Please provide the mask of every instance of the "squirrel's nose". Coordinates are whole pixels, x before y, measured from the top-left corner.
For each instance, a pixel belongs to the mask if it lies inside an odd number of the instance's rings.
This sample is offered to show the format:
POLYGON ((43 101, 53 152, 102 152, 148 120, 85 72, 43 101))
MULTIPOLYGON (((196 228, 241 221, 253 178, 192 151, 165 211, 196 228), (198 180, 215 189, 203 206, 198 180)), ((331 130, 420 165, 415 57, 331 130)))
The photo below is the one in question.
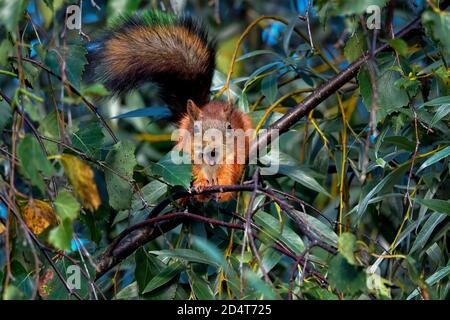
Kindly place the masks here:
POLYGON ((217 164, 217 160, 216 158, 217 152, 215 148, 210 151, 208 157, 207 155, 208 160, 209 161, 207 161, 209 165, 213 166, 213 165, 217 164))

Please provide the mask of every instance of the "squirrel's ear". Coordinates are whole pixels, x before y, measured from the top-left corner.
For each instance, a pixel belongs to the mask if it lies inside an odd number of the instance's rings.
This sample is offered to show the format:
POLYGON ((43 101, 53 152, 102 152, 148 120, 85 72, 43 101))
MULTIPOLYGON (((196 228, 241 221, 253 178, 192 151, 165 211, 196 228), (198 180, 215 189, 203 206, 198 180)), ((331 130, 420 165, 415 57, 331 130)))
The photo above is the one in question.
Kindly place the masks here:
POLYGON ((201 111, 199 107, 195 104, 193 100, 189 99, 188 98, 187 105, 187 112, 189 115, 193 120, 197 120, 199 118, 201 111))
POLYGON ((228 103, 224 105, 223 110, 224 115, 228 118, 230 118, 233 110, 234 109, 232 105, 228 103))

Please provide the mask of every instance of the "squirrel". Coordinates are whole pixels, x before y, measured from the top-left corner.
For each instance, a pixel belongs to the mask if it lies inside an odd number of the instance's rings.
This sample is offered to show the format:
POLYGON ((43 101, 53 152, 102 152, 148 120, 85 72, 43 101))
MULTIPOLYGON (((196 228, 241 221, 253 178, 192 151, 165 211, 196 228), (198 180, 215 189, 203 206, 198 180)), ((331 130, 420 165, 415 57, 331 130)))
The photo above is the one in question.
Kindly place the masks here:
MULTIPOLYGON (((188 137, 179 136, 176 148, 185 151, 194 161, 199 155, 202 161, 195 161, 192 167, 192 188, 201 192, 206 186, 238 184, 246 164, 236 161, 237 157, 248 153, 250 135, 245 135, 245 144, 234 144, 232 148, 222 152, 217 152, 220 146, 214 145, 214 141, 202 141, 200 151, 189 146, 187 142, 192 142, 199 130, 203 133, 211 128, 225 137, 231 129, 246 132, 253 127, 251 119, 247 114, 237 109, 230 103, 210 100, 210 92, 215 66, 215 43, 208 39, 208 32, 200 22, 188 16, 179 17, 159 11, 150 11, 143 14, 122 18, 120 23, 115 25, 101 42, 94 57, 95 72, 107 88, 115 94, 120 94, 136 88, 147 82, 152 82, 158 86, 159 97, 167 104, 173 115, 178 127, 188 133, 188 137), (202 156, 202 150, 208 150, 210 157, 202 156), (223 161, 230 158, 233 161, 223 161)), ((234 198, 234 192, 224 192, 214 195, 215 201, 224 202, 234 198)), ((202 202, 210 200, 209 195, 196 195, 195 199, 202 202)))

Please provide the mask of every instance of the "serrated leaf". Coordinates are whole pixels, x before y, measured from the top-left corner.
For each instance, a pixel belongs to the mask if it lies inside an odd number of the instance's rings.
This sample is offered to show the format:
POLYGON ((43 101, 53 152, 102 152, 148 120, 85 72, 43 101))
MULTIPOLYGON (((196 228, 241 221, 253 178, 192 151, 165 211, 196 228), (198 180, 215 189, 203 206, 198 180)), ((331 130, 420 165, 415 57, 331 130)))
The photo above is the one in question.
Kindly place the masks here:
POLYGON ((134 156, 135 145, 128 141, 122 141, 117 143, 109 153, 106 158, 106 162, 110 168, 111 167, 114 172, 110 170, 105 170, 105 179, 111 207, 117 210, 121 210, 130 208, 133 191, 129 183, 122 178, 130 180, 133 178, 133 170, 136 164, 135 154, 134 156), (116 173, 121 174, 120 178, 116 173))
POLYGON ((364 54, 366 45, 366 41, 363 35, 359 32, 355 32, 354 34, 347 42, 344 49, 344 53, 347 60, 351 63, 358 59, 360 56, 364 54))
POLYGON ((33 136, 28 134, 19 144, 17 148, 17 154, 18 158, 21 162, 23 170, 28 178, 42 191, 44 191, 45 187, 44 181, 41 175, 41 173, 48 177, 52 175, 54 171, 52 165, 46 157, 41 147, 37 141, 33 136))
MULTIPOLYGON (((43 120, 40 123, 38 130, 43 136, 59 141, 60 139, 60 132, 58 120, 58 117, 55 111, 47 114, 43 120)), ((43 141, 44 145, 46 149, 49 154, 58 154, 58 144, 50 141, 43 141)))
POLYGON ((58 249, 63 250, 70 250, 71 248, 71 243, 73 232, 72 223, 70 220, 66 220, 61 222, 60 225, 50 231, 49 236, 49 242, 58 249))
MULTIPOLYGON (((408 104, 409 98, 405 90, 399 88, 394 84, 400 77, 397 71, 386 70, 377 78, 378 106, 385 114, 387 114, 408 104)), ((372 91, 370 75, 366 68, 362 68, 358 75, 358 80, 360 85, 360 89, 364 104, 369 112, 372 104, 372 91)))
POLYGON ((400 39, 391 39, 389 40, 388 41, 389 45, 400 55, 406 57, 406 56, 408 52, 408 46, 406 42, 404 40, 400 39))
POLYGON ((61 191, 56 198, 54 204, 57 214, 62 221, 66 220, 71 221, 75 220, 78 216, 81 207, 77 200, 67 191, 61 191))
POLYGON ((53 50, 49 51, 46 57, 45 62, 48 67, 56 74, 61 77, 62 62, 60 57, 65 56, 65 75, 67 79, 75 88, 80 89, 81 82, 81 78, 84 71, 84 67, 87 63, 86 54, 87 56, 87 50, 83 46, 77 45, 68 45, 65 50, 65 52, 60 52, 59 54, 53 50))
POLYGON ((328 279, 331 287, 351 294, 355 294, 362 291, 365 291, 366 287, 366 275, 363 268, 359 267, 349 264, 345 258, 341 254, 337 254, 339 255, 334 256, 330 262, 328 273, 328 279))
POLYGON ((80 128, 76 132, 72 134, 72 146, 84 152, 90 156, 95 158, 98 156, 98 152, 102 147, 104 138, 104 134, 101 126, 99 126, 97 122, 92 122, 85 126, 80 128))

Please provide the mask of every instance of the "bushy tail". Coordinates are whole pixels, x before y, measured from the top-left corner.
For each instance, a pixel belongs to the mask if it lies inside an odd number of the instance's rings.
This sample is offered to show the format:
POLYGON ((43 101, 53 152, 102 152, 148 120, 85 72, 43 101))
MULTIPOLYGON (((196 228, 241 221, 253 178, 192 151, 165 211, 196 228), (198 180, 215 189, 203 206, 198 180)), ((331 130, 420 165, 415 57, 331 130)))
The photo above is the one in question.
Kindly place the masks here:
POLYGON ((117 94, 136 88, 145 82, 153 82, 159 86, 159 93, 164 102, 168 104, 176 116, 185 111, 187 100, 192 99, 197 105, 202 105, 208 102, 215 64, 215 49, 213 43, 208 40, 208 36, 204 27, 196 21, 189 17, 177 18, 169 14, 160 12, 147 12, 141 15, 121 19, 120 23, 113 27, 103 40, 94 55, 95 72, 99 80, 103 82, 107 88, 117 94))

